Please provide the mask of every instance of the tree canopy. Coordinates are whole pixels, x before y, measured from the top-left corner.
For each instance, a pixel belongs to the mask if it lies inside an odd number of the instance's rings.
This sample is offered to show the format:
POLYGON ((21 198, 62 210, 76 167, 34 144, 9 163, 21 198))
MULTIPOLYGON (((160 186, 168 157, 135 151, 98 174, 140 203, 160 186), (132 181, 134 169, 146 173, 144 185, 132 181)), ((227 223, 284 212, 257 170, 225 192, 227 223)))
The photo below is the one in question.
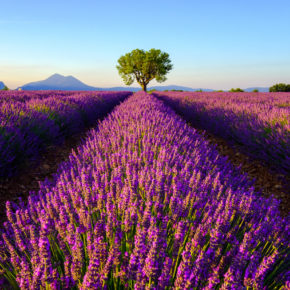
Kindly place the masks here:
POLYGON ((164 82, 166 79, 166 74, 171 70, 173 66, 169 58, 169 54, 158 49, 153 49, 153 48, 148 51, 145 51, 140 49, 136 49, 122 56, 118 60, 118 64, 116 67, 125 84, 130 85, 136 80, 145 92, 147 90, 147 86, 150 81, 154 79, 158 82, 164 82))
POLYGON ((232 89, 228 92, 243 92, 245 91, 239 88, 230 88, 232 89))
POLYGON ((281 83, 277 83, 279 84, 276 84, 272 86, 269 88, 269 92, 290 92, 290 84, 281 83))

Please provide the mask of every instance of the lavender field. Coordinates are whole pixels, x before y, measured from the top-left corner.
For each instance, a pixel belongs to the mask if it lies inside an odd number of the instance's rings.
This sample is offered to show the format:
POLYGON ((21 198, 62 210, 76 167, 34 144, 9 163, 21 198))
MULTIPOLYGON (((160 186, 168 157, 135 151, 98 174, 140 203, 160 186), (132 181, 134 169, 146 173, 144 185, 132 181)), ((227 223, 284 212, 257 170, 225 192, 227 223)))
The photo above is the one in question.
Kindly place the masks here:
POLYGON ((189 121, 198 126, 226 139, 231 143, 240 145, 244 152, 252 157, 257 158, 263 161, 269 166, 280 172, 290 174, 290 93, 241 93, 217 92, 213 93, 199 92, 154 92, 154 95, 159 97, 169 104, 189 121))
POLYGON ((61 143, 66 136, 79 132, 103 116, 112 108, 126 97, 132 93, 128 92, 75 92, 53 91, 34 91, 24 92, 0 91, 0 179, 13 176, 23 164, 29 160, 37 157, 39 153, 45 149, 45 147, 51 144, 61 143))
MULTIPOLYGON (((241 134, 241 140, 248 140, 246 146, 261 146, 261 157, 270 160, 278 158, 282 170, 287 170, 289 131, 289 99, 273 95, 271 105, 259 106, 253 102, 241 106, 242 110, 238 112, 234 100, 230 111, 225 99, 218 97, 223 106, 215 109, 217 94, 212 99, 196 101, 198 95, 158 94, 165 102, 152 95, 140 92, 129 97, 114 109, 112 113, 93 129, 83 144, 70 154, 69 161, 61 164, 53 181, 41 181, 39 192, 32 192, 27 201, 7 202, 7 220, 2 227, 0 242, 0 273, 3 288, 26 289, 290 289, 289 216, 282 218, 278 209, 279 201, 273 198, 265 198, 255 192, 252 181, 218 153, 216 149, 171 109, 167 104, 179 107, 185 114, 194 110, 201 122, 207 121, 210 128, 214 121, 228 133, 230 129, 234 136, 241 134), (233 119, 227 128, 220 111, 233 119), (267 125, 266 135, 259 129, 260 124, 267 125), (239 117, 246 123, 239 126, 239 117), (268 141, 264 147, 262 139, 268 141), (250 115, 245 114, 245 107, 250 115), (255 114, 257 121, 253 123, 255 114), (273 156, 269 157, 269 149, 273 156)), ((40 94, 36 99, 23 92, 23 100, 16 104, 20 112, 26 108, 25 115, 44 118, 43 126, 49 127, 51 121, 61 120, 57 129, 81 126, 73 116, 72 111, 62 110, 62 103, 68 103, 70 109, 80 104, 90 112, 87 116, 98 118, 98 106, 107 105, 100 100, 95 108, 84 105, 93 101, 88 95, 65 95, 60 98, 52 97, 54 101, 40 94), (40 115, 41 109, 31 112, 27 108, 53 108, 40 115), (45 117, 51 112, 60 117, 45 117), (56 106, 51 105, 60 99, 56 106)), ((109 98, 111 107, 129 95, 117 93, 109 98)), ((9 107, 1 95, 2 110, 4 117, 9 107)), ((21 120, 10 118, 6 124, 23 124, 21 120)), ((56 136, 58 131, 51 131, 51 135, 56 136)), ((241 95, 245 103, 247 96, 241 95)))

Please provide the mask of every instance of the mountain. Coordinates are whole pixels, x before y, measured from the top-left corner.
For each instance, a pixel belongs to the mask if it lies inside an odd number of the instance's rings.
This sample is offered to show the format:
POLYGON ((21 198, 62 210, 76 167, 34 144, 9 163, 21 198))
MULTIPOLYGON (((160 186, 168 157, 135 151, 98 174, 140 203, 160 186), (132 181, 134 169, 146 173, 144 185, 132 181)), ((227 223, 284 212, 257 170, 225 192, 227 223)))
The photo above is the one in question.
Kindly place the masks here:
POLYGON ((1 80, 0 82, 0 90, 2 90, 5 86, 5 85, 1 80))
POLYGON ((101 88, 101 90, 108 91, 129 91, 136 92, 142 89, 140 88, 142 87, 137 88, 139 87, 131 87, 127 86, 129 87, 113 87, 105 88, 101 88))
POLYGON ((244 89, 244 91, 248 92, 252 92, 255 88, 256 89, 260 92, 269 92, 269 87, 252 87, 244 89))
POLYGON ((205 92, 209 92, 214 90, 210 89, 198 88, 193 88, 181 86, 173 85, 170 85, 166 86, 154 86, 147 89, 150 90, 154 89, 159 91, 170 90, 174 90, 191 91, 196 91, 201 90, 205 92))
MULTIPOLYGON (((90 86, 85 84, 79 80, 72 76, 65 76, 58 74, 54 74, 47 79, 40 81, 32 82, 24 85, 18 88, 24 90, 75 90, 88 91, 97 90, 120 91, 131 91, 135 92, 140 90, 140 87, 118 87, 102 88, 90 86)), ((192 91, 201 90, 199 89, 195 89, 188 87, 173 85, 166 86, 153 86, 148 88, 148 91, 153 89, 161 91, 168 90, 175 90, 192 91)), ((202 89, 204 91, 212 91, 214 90, 208 89, 202 89)))
MULTIPOLYGON (((140 87, 129 87, 131 86, 123 87, 117 87, 103 88, 95 87, 87 85, 79 80, 72 76, 65 76, 58 74, 54 74, 46 79, 41 81, 33 82, 24 85, 20 88, 23 90, 69 90, 92 91, 100 90, 115 91, 131 91, 135 92, 140 90, 140 87)), ((205 92, 215 91, 211 89, 196 88, 174 85, 168 85, 166 86, 156 86, 148 87, 148 91, 153 90, 163 91, 168 90, 173 90, 192 91, 190 92, 201 90, 205 92)), ((253 90, 258 88, 259 92, 268 92, 270 88, 264 87, 251 87, 243 90, 249 92, 253 91, 253 90)), ((4 89, 4 83, 0 81, 0 89, 4 89)))
POLYGON ((21 87, 19 87, 23 90, 78 90, 85 91, 96 90, 100 90, 100 88, 89 86, 80 81, 74 77, 72 76, 63 76, 59 74, 53 74, 53 75, 46 79, 41 81, 33 82, 26 84, 21 87))
MULTIPOLYGON (((147 91, 153 90, 162 91, 169 90, 167 91, 173 90, 192 91, 203 90, 201 91, 208 92, 213 91, 212 89, 194 88, 187 87, 174 85, 169 85, 167 86, 155 86, 149 87, 148 86, 147 91)), ((136 92, 137 91, 141 90, 141 87, 114 87, 110 88, 102 88, 105 90, 113 90, 120 91, 127 90, 136 92)))

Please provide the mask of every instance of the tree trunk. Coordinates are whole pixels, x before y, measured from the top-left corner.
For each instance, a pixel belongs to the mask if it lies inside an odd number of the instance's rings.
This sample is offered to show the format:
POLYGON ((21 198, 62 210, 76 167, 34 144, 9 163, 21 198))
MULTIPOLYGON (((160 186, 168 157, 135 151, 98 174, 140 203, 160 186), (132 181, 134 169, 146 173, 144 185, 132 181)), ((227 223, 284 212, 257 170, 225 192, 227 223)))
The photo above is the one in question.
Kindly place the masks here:
POLYGON ((142 90, 145 92, 147 92, 147 84, 142 84, 142 90))

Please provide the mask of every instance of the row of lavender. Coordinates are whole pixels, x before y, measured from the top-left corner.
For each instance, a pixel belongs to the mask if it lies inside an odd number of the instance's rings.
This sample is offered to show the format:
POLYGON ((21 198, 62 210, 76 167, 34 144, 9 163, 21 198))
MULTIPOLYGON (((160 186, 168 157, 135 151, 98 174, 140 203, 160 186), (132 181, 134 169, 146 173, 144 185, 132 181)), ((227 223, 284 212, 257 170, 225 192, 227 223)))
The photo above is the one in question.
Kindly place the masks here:
POLYGON ((162 289, 174 287, 178 289, 242 289, 246 287, 258 289, 278 289, 289 286, 289 218, 283 220, 279 215, 276 200, 263 198, 253 192, 252 183, 213 148, 195 130, 191 128, 168 107, 155 97, 139 92, 117 107, 99 126, 99 131, 92 130, 86 142, 70 155, 69 161, 62 164, 53 182, 42 182, 39 194, 29 196, 28 205, 7 203, 7 221, 4 225, 0 247, 0 268, 3 276, 14 288, 29 289, 162 289))
POLYGON ((225 93, 221 92, 209 93, 169 92, 165 93, 157 92, 155 95, 162 98, 182 115, 189 121, 201 128, 205 129, 226 139, 232 143, 242 145, 245 153, 255 158, 259 158, 280 172, 290 172, 290 93, 225 93))
POLYGON ((40 151, 50 144, 60 143, 67 136, 80 131, 85 127, 91 124, 101 117, 116 105, 119 101, 124 100, 131 92, 64 92, 58 91, 54 92, 50 91, 38 92, 18 92, 4 91, 0 93, 0 178, 11 176, 26 160, 37 157, 40 151))

